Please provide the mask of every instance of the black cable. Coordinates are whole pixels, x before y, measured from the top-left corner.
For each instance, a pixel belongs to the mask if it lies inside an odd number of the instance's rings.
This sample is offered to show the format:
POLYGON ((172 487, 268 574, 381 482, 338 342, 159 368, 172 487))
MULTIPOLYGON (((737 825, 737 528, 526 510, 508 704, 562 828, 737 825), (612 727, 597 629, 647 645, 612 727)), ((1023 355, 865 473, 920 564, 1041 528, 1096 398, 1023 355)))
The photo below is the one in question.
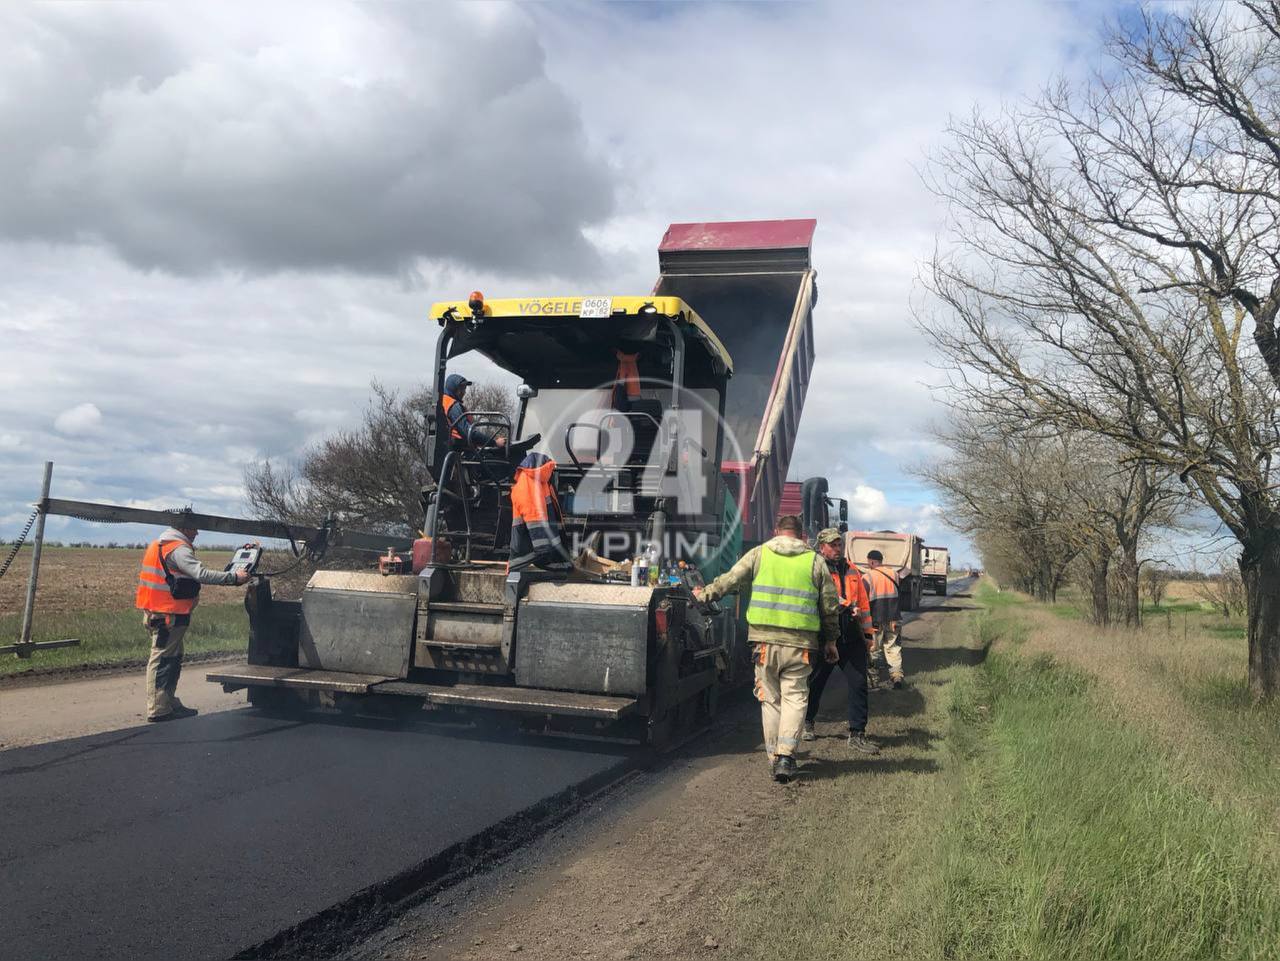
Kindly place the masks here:
POLYGON ((294 562, 279 570, 275 571, 265 572, 255 571, 253 576, 268 577, 273 577, 282 575, 288 573, 296 568, 305 561, 309 559, 309 555, 305 552, 299 554, 294 562))
POLYGON ((21 533, 15 542, 8 556, 0 567, 0 577, 3 577, 16 557, 40 512, 40 508, 36 507, 32 512, 21 533))

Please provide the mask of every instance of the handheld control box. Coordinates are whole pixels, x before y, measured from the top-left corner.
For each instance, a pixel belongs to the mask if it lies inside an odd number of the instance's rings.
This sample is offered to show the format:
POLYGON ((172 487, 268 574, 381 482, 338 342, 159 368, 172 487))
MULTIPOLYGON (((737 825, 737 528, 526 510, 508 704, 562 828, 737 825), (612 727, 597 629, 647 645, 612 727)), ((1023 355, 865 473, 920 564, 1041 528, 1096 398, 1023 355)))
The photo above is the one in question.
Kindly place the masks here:
POLYGON ((252 575, 255 571, 262 555, 262 547, 256 543, 251 543, 238 548, 223 571, 232 571, 243 570, 252 575))

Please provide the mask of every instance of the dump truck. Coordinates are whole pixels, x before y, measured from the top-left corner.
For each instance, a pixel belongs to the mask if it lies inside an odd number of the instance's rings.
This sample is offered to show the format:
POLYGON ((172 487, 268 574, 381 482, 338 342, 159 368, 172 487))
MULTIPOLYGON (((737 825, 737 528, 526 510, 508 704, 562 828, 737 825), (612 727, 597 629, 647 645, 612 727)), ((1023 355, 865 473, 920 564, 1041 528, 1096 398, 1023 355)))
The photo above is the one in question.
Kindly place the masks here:
POLYGON ((846 533, 846 556, 857 565, 865 565, 870 550, 879 550, 883 557, 883 564, 897 579, 899 586, 900 608, 904 611, 914 611, 920 607, 923 591, 922 538, 915 534, 884 530, 880 531, 851 531, 846 533))
POLYGON ((660 274, 653 294, 679 297, 695 307, 735 359, 735 373, 726 391, 726 422, 732 442, 722 467, 731 488, 744 494, 740 503, 745 541, 751 545, 769 539, 788 471, 815 356, 812 313, 817 301, 816 271, 812 268, 811 251, 816 219, 671 224, 658 250, 660 274))
POLYGON ((787 481, 784 485, 777 513, 779 517, 786 515, 800 516, 804 526, 807 539, 812 542, 821 530, 828 527, 836 527, 843 532, 847 531, 848 499, 831 497, 828 493, 829 483, 825 477, 814 477, 803 481, 787 481))
POLYGON ((925 587, 931 588, 935 595, 943 596, 947 594, 948 577, 950 569, 949 558, 949 548, 925 545, 922 549, 922 576, 925 587))
POLYGON ((719 691, 750 674, 741 604, 698 604, 691 589, 727 569, 746 548, 771 536, 813 361, 812 310, 817 288, 809 254, 813 220, 671 226, 659 250, 660 275, 652 295, 539 297, 487 300, 481 293, 433 305, 429 317, 439 328, 432 367, 433 414, 428 415, 428 485, 423 489, 423 534, 406 553, 389 552, 377 571, 317 571, 297 601, 274 598, 268 581, 254 582, 249 604, 251 628, 247 664, 213 670, 206 676, 271 711, 318 705, 358 710, 466 713, 544 731, 593 734, 665 745, 715 711, 719 691), (549 457, 573 571, 510 566, 513 474, 523 456, 549 457), (467 371, 467 355, 479 355, 519 379, 517 412, 471 411, 462 437, 443 416, 447 375, 467 371), (632 583, 641 558, 663 572, 657 583, 632 583))

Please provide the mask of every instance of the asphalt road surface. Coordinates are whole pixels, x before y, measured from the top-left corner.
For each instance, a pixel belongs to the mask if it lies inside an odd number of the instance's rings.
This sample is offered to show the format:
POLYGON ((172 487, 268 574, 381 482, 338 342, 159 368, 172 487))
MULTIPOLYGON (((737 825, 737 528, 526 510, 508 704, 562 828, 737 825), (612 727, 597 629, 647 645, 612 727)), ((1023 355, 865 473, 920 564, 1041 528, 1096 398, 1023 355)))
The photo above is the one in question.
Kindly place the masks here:
MULTIPOLYGON (((622 771, 630 761, 622 750, 547 740, 487 741, 422 729, 340 723, 283 721, 240 710, 9 750, 0 754, 0 896, 5 960, 59 958, 206 959, 230 957, 574 785, 622 771)), ((946 602, 927 595, 925 610, 946 602)))
POLYGON ((153 958, 166 959, 226 958, 567 788, 626 764, 622 752, 543 741, 493 742, 410 729, 275 720, 244 710, 11 750, 0 754, 0 899, 5 959, 153 958))

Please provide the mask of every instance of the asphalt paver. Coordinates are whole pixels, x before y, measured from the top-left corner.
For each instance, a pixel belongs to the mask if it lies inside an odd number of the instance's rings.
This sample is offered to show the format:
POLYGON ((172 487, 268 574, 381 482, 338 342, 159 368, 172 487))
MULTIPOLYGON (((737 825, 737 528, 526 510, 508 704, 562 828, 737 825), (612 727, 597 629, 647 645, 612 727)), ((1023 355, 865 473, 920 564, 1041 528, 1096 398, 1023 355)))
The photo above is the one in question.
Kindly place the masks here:
POLYGON ((628 766, 627 754, 615 748, 541 740, 491 741, 414 727, 272 719, 247 709, 0 752, 0 904, 4 905, 3 957, 10 958, 223 959, 407 869, 564 790, 628 766))

